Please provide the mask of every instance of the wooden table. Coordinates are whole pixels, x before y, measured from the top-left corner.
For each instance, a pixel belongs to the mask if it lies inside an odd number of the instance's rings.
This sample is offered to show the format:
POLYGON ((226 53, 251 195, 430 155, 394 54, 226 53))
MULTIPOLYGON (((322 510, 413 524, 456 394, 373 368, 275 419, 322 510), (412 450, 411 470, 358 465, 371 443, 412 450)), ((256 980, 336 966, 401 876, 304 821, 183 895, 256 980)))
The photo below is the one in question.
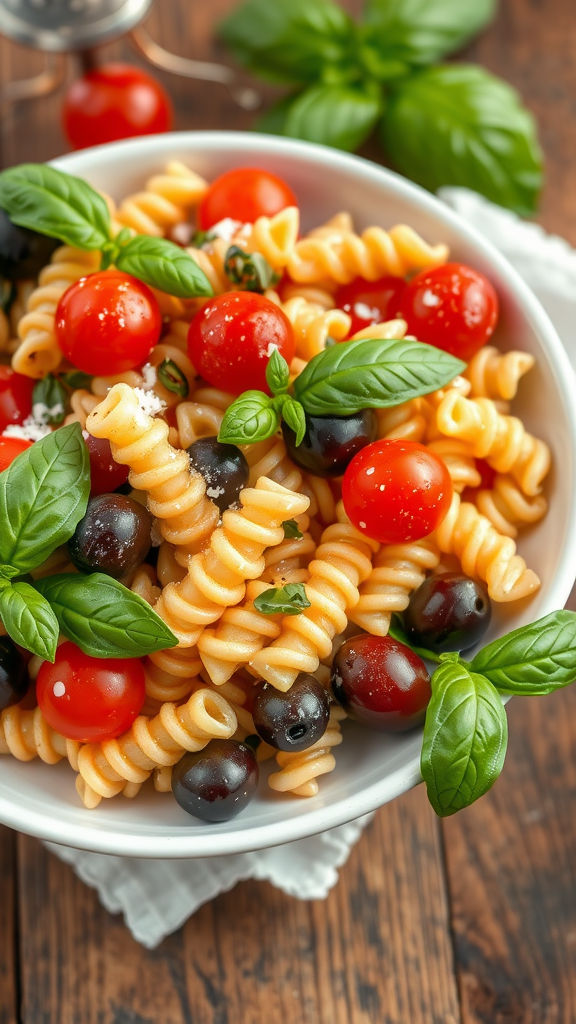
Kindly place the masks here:
MULTIPOLYGON (((422 786, 380 810, 341 873, 340 883, 325 902, 303 903, 290 899, 266 884, 244 883, 207 905, 154 953, 137 946, 120 919, 106 914, 94 893, 34 840, 0 829, 0 1024, 254 1024, 488 1024, 574 1024, 576 1015, 576 687, 553 696, 532 700, 515 699, 509 707, 511 741, 504 775, 493 791, 472 808, 442 823, 431 812, 422 786)), ((502 0, 498 20, 465 54, 515 83, 538 118, 547 159, 547 184, 540 221, 576 244, 576 188, 573 181, 576 146, 576 23, 567 0, 502 0)), ((161 43, 187 55, 210 59, 223 54, 210 38, 215 22, 234 5, 232 0, 190 4, 188 0, 160 0, 149 26, 161 43)), ((58 127, 60 95, 16 107, 0 128, 1 164, 50 158, 66 150, 58 127)), ((166 81, 177 103, 177 128, 249 128, 252 116, 238 111, 223 88, 171 79, 166 81)), ((39 70, 41 57, 0 40, 0 81, 19 78, 39 70)), ((127 46, 110 46, 106 56, 129 55, 127 46)))

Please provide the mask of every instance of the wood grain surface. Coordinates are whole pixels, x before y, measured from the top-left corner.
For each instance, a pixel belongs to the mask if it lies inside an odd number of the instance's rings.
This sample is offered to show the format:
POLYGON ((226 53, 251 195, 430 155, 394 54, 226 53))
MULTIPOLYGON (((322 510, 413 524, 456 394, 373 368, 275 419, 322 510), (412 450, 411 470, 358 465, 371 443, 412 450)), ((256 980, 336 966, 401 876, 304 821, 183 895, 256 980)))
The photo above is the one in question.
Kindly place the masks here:
MULTIPOLYGON (((379 811, 341 873, 339 885, 324 902, 304 903, 292 900, 263 883, 244 883, 202 908, 183 928, 151 953, 139 947, 118 917, 109 916, 93 893, 36 841, 0 830, 0 1024, 270 1024, 497 1024, 574 1024, 576 1014, 576 688, 545 698, 510 702, 510 744, 505 770, 495 789, 472 808, 441 824, 433 815, 421 787, 379 811)), ((576 18, 567 0, 503 0, 493 26, 463 55, 505 77, 520 90, 539 121, 548 177, 539 221, 576 244, 576 189, 573 184, 576 142, 576 18)), ((215 23, 234 6, 234 0, 211 0, 210 5, 182 0, 158 0, 147 27, 157 40, 180 54, 209 60, 226 57, 212 37, 215 23)), ((0 165, 50 158, 66 150, 59 126, 61 92, 37 102, 17 104, 0 122, 0 165)), ((160 76, 175 99, 178 128, 249 128, 254 116, 238 109, 224 88, 160 76)), ((0 83, 39 72, 43 62, 40 55, 0 40, 0 83)), ((138 59, 124 42, 105 48, 104 57, 138 59)), ((377 159, 379 150, 369 142, 365 153, 377 159)), ((360 0, 343 4, 358 12, 360 0)), ((76 72, 70 61, 68 79, 76 72)))

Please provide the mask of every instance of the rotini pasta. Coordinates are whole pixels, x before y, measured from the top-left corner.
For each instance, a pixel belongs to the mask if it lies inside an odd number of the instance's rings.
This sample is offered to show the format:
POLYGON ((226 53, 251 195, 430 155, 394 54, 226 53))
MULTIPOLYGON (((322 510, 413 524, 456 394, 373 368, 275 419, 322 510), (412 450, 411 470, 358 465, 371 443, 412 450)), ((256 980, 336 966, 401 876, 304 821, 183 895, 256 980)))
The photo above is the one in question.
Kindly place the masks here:
POLYGON ((281 301, 277 293, 270 289, 264 296, 279 306, 293 325, 296 341, 296 355, 307 362, 324 349, 329 336, 339 342, 349 334, 351 320, 347 313, 339 309, 324 309, 323 306, 309 301, 304 297, 295 295, 286 301, 281 301))
POLYGON ((518 535, 519 527, 536 523, 543 518, 547 510, 547 501, 542 494, 530 498, 526 497, 512 478, 508 475, 496 474, 492 488, 479 490, 470 494, 470 500, 474 501, 478 509, 501 534, 514 538, 518 535))
POLYGON ((76 741, 67 739, 55 731, 47 724, 38 706, 31 710, 24 710, 21 705, 14 705, 0 712, 0 754, 9 753, 20 761, 28 761, 38 757, 46 764, 54 764, 67 757, 74 770, 77 770, 79 745, 76 741))
POLYGON ((300 752, 291 752, 279 751, 275 756, 281 771, 273 773, 268 780, 270 788, 278 792, 290 792, 296 796, 309 797, 317 795, 318 791, 317 777, 332 771, 336 764, 332 749, 343 741, 339 722, 345 717, 345 712, 340 707, 332 707, 329 723, 325 733, 315 744, 300 752))
POLYGON ((165 173, 154 176, 147 181, 144 191, 134 194, 123 201, 115 213, 116 220, 122 225, 133 229, 136 233, 162 237, 168 229, 181 222, 185 221, 191 209, 200 202, 208 187, 206 181, 179 161, 172 161, 166 168, 165 173))
POLYGON ((348 613, 349 619, 361 628, 374 635, 383 636, 388 634, 392 612, 402 612, 408 605, 411 592, 417 589, 424 581, 426 574, 438 565, 440 555, 436 543, 430 537, 422 540, 395 545, 382 545, 374 557, 372 570, 366 581, 361 585, 359 602, 348 613))
POLYGON ((534 365, 535 361, 533 356, 527 352, 513 351, 502 353, 492 346, 485 345, 471 359, 463 375, 472 384, 471 397, 484 397, 492 399, 510 401, 516 396, 520 380, 534 365))

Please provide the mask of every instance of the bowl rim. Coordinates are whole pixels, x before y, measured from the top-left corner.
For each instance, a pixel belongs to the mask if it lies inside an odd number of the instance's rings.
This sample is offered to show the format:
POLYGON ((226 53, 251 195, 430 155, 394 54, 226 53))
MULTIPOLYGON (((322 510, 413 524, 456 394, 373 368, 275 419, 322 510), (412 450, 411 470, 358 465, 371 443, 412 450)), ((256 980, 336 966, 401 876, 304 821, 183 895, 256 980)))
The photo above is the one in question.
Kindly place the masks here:
MULTIPOLYGON (((126 160, 137 164, 139 155, 154 155, 159 164, 175 150, 201 150, 205 147, 237 156, 240 165, 246 165, 247 158, 286 154, 309 160, 329 170, 339 168, 402 197, 416 208, 443 221, 484 256, 497 271, 550 353, 550 370, 563 401, 571 442, 571 474, 576 481, 576 407, 573 401, 574 372, 554 326, 542 306, 514 268, 492 244, 437 197, 390 170, 365 159, 313 143, 262 134, 216 130, 176 132, 130 139, 82 150, 50 161, 51 165, 79 176, 105 166, 113 158, 125 155, 126 160)), ((418 754, 357 794, 306 810, 304 802, 302 815, 279 822, 230 831, 202 834, 200 828, 188 833, 184 825, 181 835, 154 836, 107 830, 98 825, 97 815, 86 815, 86 824, 62 822, 47 811, 21 807, 0 792, 0 822, 46 841, 96 852, 141 858, 193 858, 250 852, 310 837, 367 814, 421 782, 418 754)), ((576 515, 570 517, 565 537, 564 556, 543 603, 541 616, 564 606, 576 576, 576 515)))

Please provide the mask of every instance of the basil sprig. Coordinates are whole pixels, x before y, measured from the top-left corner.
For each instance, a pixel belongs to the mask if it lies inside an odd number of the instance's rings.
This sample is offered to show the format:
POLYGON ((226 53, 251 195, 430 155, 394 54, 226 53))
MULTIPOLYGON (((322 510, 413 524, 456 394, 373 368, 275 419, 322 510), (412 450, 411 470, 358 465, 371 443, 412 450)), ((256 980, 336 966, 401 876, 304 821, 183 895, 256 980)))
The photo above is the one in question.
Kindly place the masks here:
POLYGON ((376 128, 387 157, 403 172, 430 189, 457 184, 466 185, 523 214, 534 211, 542 180, 542 160, 533 120, 510 87, 481 68, 457 64, 430 66, 461 48, 490 21, 495 9, 495 0, 365 0, 362 18, 356 23, 332 0, 246 0, 225 19, 218 30, 238 61, 255 74, 289 87, 289 92, 265 113, 255 128, 350 150, 358 148, 376 128))
POLYGON ((59 635, 58 620, 48 601, 29 584, 20 580, 0 587, 0 617, 9 636, 19 645, 46 660, 54 661, 59 635))
POLYGON ((290 615, 296 615, 311 606, 303 584, 296 583, 277 588, 272 588, 257 596, 254 601, 254 606, 259 612, 270 615, 280 613, 290 615))
POLYGON ((157 373, 160 381, 167 390, 178 395, 183 398, 187 398, 189 391, 189 385, 186 377, 174 361, 167 358, 159 365, 157 373))
POLYGON ((165 239, 142 236, 131 237, 130 229, 124 228, 113 238, 110 216, 106 202, 90 185, 80 179, 43 164, 24 164, 0 172, 0 206, 14 223, 58 239, 81 250, 101 250, 103 270, 113 264, 122 271, 132 274, 148 285, 181 298, 213 295, 210 283, 201 268, 184 249, 165 239))
POLYGON ((263 255, 259 253, 246 253, 238 245, 232 245, 227 250, 224 261, 224 272, 228 278, 237 288, 250 291, 263 292, 277 282, 279 278, 263 255))
POLYGON ((33 391, 33 412, 36 422, 52 425, 58 425, 62 423, 65 417, 68 398, 67 392, 59 380, 49 373, 48 376, 36 382, 33 391))

